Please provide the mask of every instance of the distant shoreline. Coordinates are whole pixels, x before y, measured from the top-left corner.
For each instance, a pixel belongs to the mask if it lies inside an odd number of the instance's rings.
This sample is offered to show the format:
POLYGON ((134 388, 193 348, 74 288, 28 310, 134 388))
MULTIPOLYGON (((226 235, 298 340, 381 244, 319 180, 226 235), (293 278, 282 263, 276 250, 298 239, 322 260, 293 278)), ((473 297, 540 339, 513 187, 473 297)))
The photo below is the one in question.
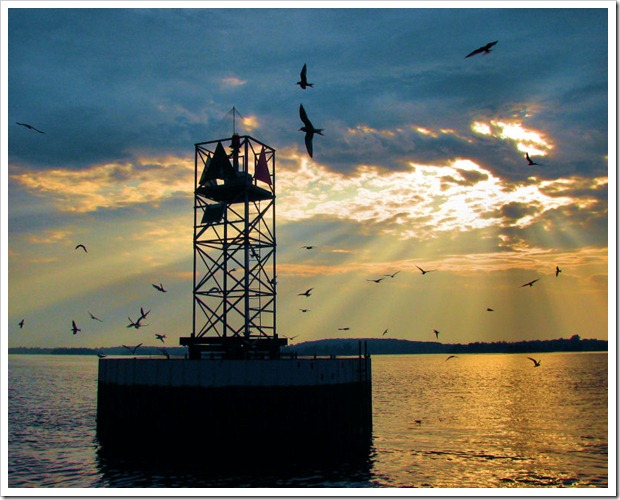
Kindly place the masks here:
MULTIPOLYGON (((457 344, 446 344, 438 342, 426 342, 396 339, 361 338, 345 339, 326 339, 299 343, 283 348, 283 352, 294 352, 301 356, 352 355, 367 352, 372 355, 407 354, 463 354, 553 352, 608 352, 608 340, 582 339, 576 334, 569 339, 539 340, 528 341, 457 344)), ((55 355, 129 355, 128 350, 121 346, 92 348, 80 347, 60 347, 52 348, 30 347, 16 347, 8 348, 8 354, 55 355)), ((171 356, 184 356, 188 350, 184 347, 174 346, 142 346, 136 354, 141 355, 163 355, 162 348, 171 356)))

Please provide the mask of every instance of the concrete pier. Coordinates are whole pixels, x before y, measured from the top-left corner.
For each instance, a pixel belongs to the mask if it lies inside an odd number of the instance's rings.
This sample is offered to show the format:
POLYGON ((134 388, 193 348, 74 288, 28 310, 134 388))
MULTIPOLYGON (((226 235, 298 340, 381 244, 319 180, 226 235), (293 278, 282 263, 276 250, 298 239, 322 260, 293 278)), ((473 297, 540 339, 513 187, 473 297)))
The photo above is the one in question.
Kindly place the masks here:
POLYGON ((371 361, 367 355, 353 358, 245 359, 119 359, 107 358, 99 360, 97 424, 98 439, 105 448, 116 451, 161 450, 185 456, 197 451, 203 461, 230 459, 293 461, 313 461, 352 455, 368 454, 372 434, 371 361))

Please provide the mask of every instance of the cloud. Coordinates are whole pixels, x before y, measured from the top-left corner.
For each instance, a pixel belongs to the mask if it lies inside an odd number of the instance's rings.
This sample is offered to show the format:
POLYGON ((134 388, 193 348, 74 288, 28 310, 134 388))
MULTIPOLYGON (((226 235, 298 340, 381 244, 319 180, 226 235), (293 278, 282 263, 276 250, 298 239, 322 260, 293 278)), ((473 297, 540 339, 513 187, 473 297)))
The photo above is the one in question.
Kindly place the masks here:
POLYGON ((9 179, 37 196, 50 197, 59 211, 84 213, 105 209, 115 209, 145 203, 156 205, 162 201, 180 195, 192 196, 194 165, 185 158, 168 157, 158 158, 142 157, 126 163, 110 163, 95 165, 79 170, 56 168, 48 170, 35 170, 14 166, 10 168, 9 179))

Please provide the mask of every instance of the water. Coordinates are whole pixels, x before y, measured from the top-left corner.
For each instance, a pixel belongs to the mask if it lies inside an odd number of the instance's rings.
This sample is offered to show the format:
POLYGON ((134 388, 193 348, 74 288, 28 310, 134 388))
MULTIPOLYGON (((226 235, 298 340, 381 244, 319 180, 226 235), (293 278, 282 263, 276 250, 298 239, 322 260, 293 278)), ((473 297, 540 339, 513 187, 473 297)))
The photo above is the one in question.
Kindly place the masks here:
POLYGON ((446 355, 373 356, 373 451, 363 464, 344 464, 336 468, 281 471, 270 473, 210 473, 199 468, 189 470, 170 464, 155 466, 107 459, 100 455, 95 434, 97 358, 93 356, 9 355, 8 462, 8 484, 9 488, 48 487, 82 488, 95 487, 158 488, 353 488, 369 487, 472 488, 608 487, 608 353, 551 353, 539 355, 543 363, 537 368, 523 355, 461 355, 446 362, 446 355))

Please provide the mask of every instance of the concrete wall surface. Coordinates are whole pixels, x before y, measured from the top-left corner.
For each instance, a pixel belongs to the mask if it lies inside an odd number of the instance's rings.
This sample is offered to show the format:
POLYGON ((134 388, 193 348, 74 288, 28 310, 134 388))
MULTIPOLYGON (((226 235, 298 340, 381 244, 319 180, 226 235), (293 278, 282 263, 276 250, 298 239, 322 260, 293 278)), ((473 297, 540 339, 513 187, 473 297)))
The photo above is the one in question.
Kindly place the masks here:
POLYGON ((286 387, 343 384, 362 382, 369 382, 371 378, 371 367, 370 358, 295 359, 257 360, 208 360, 125 358, 101 358, 99 362, 98 384, 126 386, 195 387, 286 387))

